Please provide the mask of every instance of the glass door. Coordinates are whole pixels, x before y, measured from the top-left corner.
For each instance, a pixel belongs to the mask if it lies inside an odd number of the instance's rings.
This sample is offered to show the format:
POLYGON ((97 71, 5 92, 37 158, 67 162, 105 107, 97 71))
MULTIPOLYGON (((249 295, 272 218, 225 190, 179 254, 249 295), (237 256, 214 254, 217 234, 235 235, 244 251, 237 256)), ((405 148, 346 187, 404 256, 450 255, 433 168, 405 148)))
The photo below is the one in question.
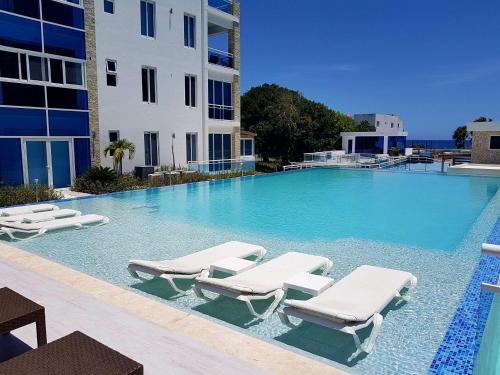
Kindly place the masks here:
POLYGON ((48 174, 49 168, 47 156, 47 147, 45 141, 27 141, 26 144, 27 168, 28 174, 28 180, 30 184, 34 184, 36 179, 40 185, 49 185, 49 181, 48 174))
POLYGON ((50 141, 51 149, 52 171, 52 184, 54 188, 58 188, 67 187, 71 185, 71 171, 70 152, 70 148, 69 141, 50 141))

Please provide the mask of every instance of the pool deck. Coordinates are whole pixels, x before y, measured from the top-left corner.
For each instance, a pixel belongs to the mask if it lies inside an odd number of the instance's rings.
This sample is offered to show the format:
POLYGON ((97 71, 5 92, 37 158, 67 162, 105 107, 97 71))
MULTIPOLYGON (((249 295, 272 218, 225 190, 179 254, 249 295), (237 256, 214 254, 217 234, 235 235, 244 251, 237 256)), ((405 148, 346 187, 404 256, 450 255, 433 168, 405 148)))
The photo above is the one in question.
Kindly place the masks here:
MULTIPOLYGON (((0 287, 7 286, 45 306, 49 342, 76 330, 80 330, 137 361, 144 365, 146 374, 163 374, 167 373, 184 374, 305 374, 339 375, 345 372, 306 357, 252 337, 192 314, 175 309, 167 305, 129 291, 8 245, 0 244, 0 287)), ((36 338, 34 326, 29 326, 15 331, 12 335, 0 339, 0 362, 6 346, 21 351, 35 347, 36 338)))
POLYGON ((500 177, 500 165, 494 164, 479 164, 465 163, 457 165, 448 167, 448 174, 470 175, 491 176, 500 177))

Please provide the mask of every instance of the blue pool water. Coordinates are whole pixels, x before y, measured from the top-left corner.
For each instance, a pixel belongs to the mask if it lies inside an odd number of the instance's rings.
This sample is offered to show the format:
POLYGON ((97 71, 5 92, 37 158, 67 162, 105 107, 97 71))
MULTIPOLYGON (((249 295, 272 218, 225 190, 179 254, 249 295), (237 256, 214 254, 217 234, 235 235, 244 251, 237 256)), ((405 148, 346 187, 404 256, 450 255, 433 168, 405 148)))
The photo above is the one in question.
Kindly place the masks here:
POLYGON ((418 374, 426 372, 441 341, 479 258, 480 246, 495 224, 500 208, 499 180, 491 178, 377 171, 315 169, 310 170, 117 194, 62 203, 61 207, 78 209, 85 213, 99 213, 111 217, 110 225, 92 229, 54 233, 34 240, 21 242, 17 246, 92 275, 234 328, 335 366, 346 366, 355 372, 371 374, 418 374), (289 251, 300 251, 327 256, 334 262, 333 277, 338 280, 363 263, 406 270, 416 275, 419 280, 415 301, 398 308, 393 306, 385 312, 384 323, 373 353, 351 363, 346 360, 355 349, 351 337, 306 323, 293 331, 281 325, 276 314, 264 322, 247 324, 252 320, 242 303, 221 297, 210 303, 192 296, 176 299, 161 280, 139 283, 128 275, 126 268, 128 259, 169 259, 234 239, 260 244, 269 250, 268 259, 289 251))

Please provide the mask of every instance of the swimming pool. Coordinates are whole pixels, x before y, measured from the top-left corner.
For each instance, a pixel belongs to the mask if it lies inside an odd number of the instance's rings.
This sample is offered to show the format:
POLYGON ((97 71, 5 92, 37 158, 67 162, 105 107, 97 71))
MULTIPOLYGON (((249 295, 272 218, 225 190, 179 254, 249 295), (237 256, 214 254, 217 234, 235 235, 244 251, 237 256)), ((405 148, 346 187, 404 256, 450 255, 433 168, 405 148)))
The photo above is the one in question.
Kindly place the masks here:
POLYGON ((85 213, 100 213, 112 218, 109 225, 88 230, 55 233, 33 240, 17 243, 19 247, 124 287, 129 288, 185 310, 191 311, 295 351, 299 351, 335 366, 347 366, 356 372, 374 374, 420 374, 426 372, 449 324, 479 258, 480 244, 487 238, 497 219, 500 208, 499 179, 489 178, 378 171, 317 169, 116 194, 61 203, 61 207, 78 209, 85 213), (396 310, 388 310, 374 352, 353 362, 346 361, 355 348, 351 337, 309 324, 293 330, 281 325, 276 314, 264 322, 247 324, 252 319, 243 304, 222 297, 210 303, 192 296, 171 300, 172 294, 160 279, 139 284, 127 274, 126 265, 130 258, 167 259, 234 239, 260 244, 269 250, 268 259, 289 251, 299 251, 327 256, 334 262, 333 277, 338 280, 360 265, 369 264, 411 271, 419 280, 414 301, 396 310))

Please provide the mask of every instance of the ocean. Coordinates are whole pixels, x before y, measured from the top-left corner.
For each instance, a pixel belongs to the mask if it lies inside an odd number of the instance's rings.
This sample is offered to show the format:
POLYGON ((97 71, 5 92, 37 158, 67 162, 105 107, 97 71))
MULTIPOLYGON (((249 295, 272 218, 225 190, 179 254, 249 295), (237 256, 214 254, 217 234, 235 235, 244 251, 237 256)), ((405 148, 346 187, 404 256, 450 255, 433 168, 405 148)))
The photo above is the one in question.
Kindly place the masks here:
MULTIPOLYGON (((418 145, 424 146, 426 150, 427 149, 456 149, 456 146, 454 140, 406 140, 406 147, 412 147, 418 145)), ((472 145, 472 141, 466 141, 465 148, 470 148, 472 145)))

